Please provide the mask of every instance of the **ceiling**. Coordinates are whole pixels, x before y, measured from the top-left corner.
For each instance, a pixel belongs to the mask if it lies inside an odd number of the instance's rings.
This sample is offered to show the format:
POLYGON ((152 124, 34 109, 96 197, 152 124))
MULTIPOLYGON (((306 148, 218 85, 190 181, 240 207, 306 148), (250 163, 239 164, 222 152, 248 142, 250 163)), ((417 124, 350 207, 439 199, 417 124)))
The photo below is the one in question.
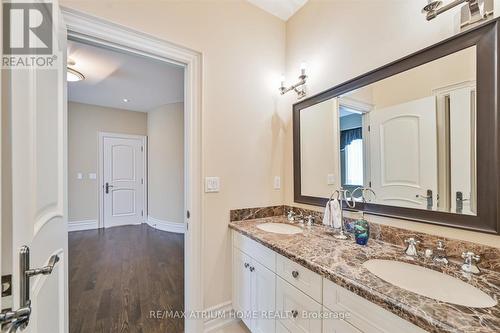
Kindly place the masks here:
POLYGON ((286 21, 305 4, 309 0, 247 0, 247 1, 264 10, 282 19, 282 20, 286 21))
POLYGON ((73 41, 68 41, 68 59, 75 60, 75 66, 70 66, 85 75, 85 80, 77 82, 68 82, 68 100, 70 101, 133 111, 147 112, 162 105, 183 101, 184 81, 184 70, 181 66, 141 56, 73 41), (124 99, 130 100, 124 103, 124 99))

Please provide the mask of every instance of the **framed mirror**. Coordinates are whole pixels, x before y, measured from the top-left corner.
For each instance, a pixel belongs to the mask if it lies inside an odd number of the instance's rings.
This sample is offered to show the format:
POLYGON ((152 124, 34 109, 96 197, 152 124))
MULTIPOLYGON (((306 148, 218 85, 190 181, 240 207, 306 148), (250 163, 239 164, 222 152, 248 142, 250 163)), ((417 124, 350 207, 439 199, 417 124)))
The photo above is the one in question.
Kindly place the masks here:
POLYGON ((294 202, 324 206, 332 192, 341 188, 349 190, 352 194, 348 199, 356 202, 356 209, 370 213, 494 233, 499 233, 499 164, 498 63, 499 22, 495 20, 447 40, 295 104, 293 108, 294 134, 294 202))

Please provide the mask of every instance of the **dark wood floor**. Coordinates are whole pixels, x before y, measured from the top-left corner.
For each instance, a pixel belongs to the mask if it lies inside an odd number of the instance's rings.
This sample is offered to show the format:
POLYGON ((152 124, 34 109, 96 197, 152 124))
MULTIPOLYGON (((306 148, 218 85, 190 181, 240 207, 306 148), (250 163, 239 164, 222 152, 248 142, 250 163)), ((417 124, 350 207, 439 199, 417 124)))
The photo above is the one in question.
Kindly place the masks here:
POLYGON ((155 230, 144 224, 139 226, 127 226, 96 230, 73 232, 69 233, 69 283, 70 333, 118 332, 169 333, 183 332, 184 323, 182 319, 159 319, 151 318, 151 311, 182 311, 184 307, 184 245, 183 235, 155 230))

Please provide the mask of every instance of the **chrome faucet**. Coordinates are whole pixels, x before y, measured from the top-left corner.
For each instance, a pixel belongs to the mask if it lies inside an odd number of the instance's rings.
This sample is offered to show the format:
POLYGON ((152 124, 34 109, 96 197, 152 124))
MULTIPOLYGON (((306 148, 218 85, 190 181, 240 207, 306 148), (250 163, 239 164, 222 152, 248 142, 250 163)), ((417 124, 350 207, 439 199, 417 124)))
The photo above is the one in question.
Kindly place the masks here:
POLYGON ((313 225, 315 218, 311 215, 309 215, 306 217, 307 221, 307 225, 308 227, 312 226, 312 223, 313 225))
POLYGON ((434 251, 434 255, 433 260, 435 263, 447 265, 449 262, 448 258, 447 257, 445 246, 443 241, 439 241, 438 240, 436 249, 434 251))
POLYGON ((302 214, 299 215, 294 212, 291 209, 288 213, 287 218, 290 223, 295 223, 293 222, 298 221, 300 223, 304 223, 304 219, 302 214))
POLYGON ((416 239, 412 237, 412 238, 405 239, 405 241, 404 242, 408 244, 406 249, 405 252, 406 255, 412 257, 418 257, 418 253, 417 246, 420 242, 419 240, 414 240, 416 239))
POLYGON ((294 222, 295 220, 295 216, 296 214, 291 210, 290 209, 287 215, 287 218, 289 222, 294 222))
POLYGON ((469 273, 476 274, 480 273, 480 271, 476 264, 480 260, 480 256, 471 251, 467 251, 462 253, 462 258, 464 259, 464 263, 461 267, 462 271, 469 273))

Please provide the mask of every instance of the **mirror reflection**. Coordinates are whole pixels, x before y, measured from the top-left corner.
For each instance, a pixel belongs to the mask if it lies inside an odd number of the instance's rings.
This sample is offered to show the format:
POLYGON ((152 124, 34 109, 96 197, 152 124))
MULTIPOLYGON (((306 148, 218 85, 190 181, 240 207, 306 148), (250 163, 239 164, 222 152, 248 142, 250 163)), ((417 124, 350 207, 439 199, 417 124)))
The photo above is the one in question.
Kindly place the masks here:
POLYGON ((340 96, 300 110, 301 186, 302 195, 326 198, 335 190, 341 187, 355 193, 352 200, 388 205, 475 215, 476 205, 476 47, 474 46, 414 68, 340 96))

